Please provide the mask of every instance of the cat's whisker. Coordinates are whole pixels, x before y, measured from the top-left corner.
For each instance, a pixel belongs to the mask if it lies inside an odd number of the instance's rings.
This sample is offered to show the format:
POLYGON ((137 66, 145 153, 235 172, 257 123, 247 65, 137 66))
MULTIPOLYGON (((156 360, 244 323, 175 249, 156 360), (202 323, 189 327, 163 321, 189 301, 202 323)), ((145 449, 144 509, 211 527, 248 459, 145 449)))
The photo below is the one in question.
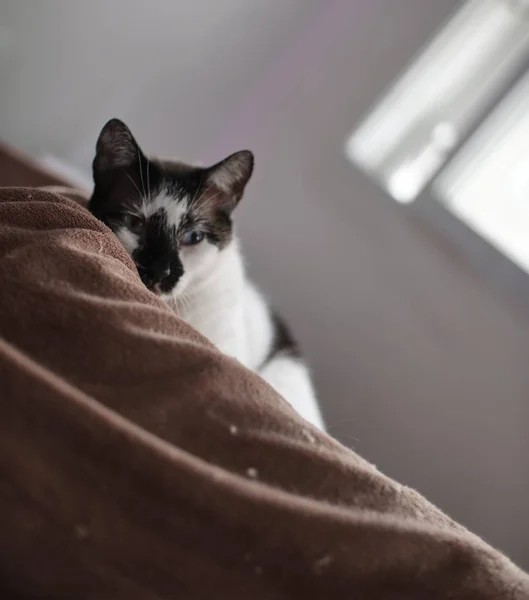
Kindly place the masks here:
POLYGON ((184 303, 185 311, 188 313, 190 313, 192 306, 192 295, 190 294, 184 294, 183 300, 184 298, 184 303))
POLYGON ((147 186, 148 200, 150 204, 152 200, 151 197, 150 177, 150 162, 148 157, 146 155, 147 165, 147 170, 146 174, 147 178, 147 186))
POLYGON ((196 201, 197 205, 200 201, 211 188, 211 185, 204 190, 196 201))
POLYGON ((143 197, 142 194, 137 185, 129 174, 123 169, 124 174, 125 174, 134 186, 138 193, 141 199, 143 197))
MULTIPOLYGON (((202 205, 199 206, 197 210, 193 212, 193 213, 196 218, 200 218, 208 213, 210 209, 210 203, 218 196, 223 192, 217 192, 219 193, 215 194, 209 198, 207 202, 202 205)), ((197 202, 198 203, 200 199, 205 195, 203 193, 197 202)))
POLYGON ((199 184, 195 191, 195 192, 191 201, 190 204, 191 206, 195 201, 196 197, 198 193, 201 188, 202 184, 202 179, 201 179, 199 184))
POLYGON ((184 315, 189 312, 191 308, 192 294, 189 293, 185 291, 178 296, 177 301, 181 303, 182 307, 182 316, 186 316, 184 315))
MULTIPOLYGON (((122 208, 126 210, 129 214, 137 216, 142 218, 142 212, 138 205, 135 197, 131 196, 127 196, 123 202, 122 208)), ((138 194, 140 194, 141 199, 141 194, 138 189, 138 194)), ((133 185, 135 183, 132 181, 133 185)))
POLYGON ((143 193, 143 198, 147 200, 147 196, 146 194, 144 181, 143 174, 143 168, 140 151, 139 147, 137 147, 138 163, 139 161, 140 173, 141 182, 143 193))

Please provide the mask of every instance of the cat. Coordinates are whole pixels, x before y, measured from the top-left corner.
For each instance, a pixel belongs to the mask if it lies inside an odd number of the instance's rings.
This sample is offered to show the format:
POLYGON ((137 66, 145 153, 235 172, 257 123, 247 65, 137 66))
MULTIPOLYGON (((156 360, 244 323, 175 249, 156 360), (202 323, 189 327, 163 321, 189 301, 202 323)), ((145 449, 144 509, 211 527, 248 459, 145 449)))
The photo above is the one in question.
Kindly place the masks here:
POLYGON ((302 359, 298 347, 282 319, 271 310, 261 293, 246 277, 240 245, 233 228, 232 213, 240 201, 253 171, 254 161, 253 154, 246 150, 234 153, 215 165, 206 168, 146 157, 127 126, 119 119, 112 119, 103 128, 98 138, 93 166, 94 189, 89 204, 90 211, 112 229, 134 261, 141 279, 145 285, 173 308, 178 315, 211 341, 219 350, 237 359, 247 367, 256 371, 289 402, 305 419, 323 430, 324 425, 307 366, 302 359))

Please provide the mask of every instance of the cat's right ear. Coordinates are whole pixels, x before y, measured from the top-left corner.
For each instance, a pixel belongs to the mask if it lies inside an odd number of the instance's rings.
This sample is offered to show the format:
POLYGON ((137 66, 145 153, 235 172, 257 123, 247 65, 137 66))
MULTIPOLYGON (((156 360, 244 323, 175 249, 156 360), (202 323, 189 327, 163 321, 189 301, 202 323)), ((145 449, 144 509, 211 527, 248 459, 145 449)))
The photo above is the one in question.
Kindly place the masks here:
POLYGON ((106 123, 99 136, 96 145, 96 155, 93 162, 93 170, 94 180, 97 182, 100 177, 105 175, 114 170, 129 168, 141 165, 142 152, 127 125, 118 119, 112 119, 106 123))

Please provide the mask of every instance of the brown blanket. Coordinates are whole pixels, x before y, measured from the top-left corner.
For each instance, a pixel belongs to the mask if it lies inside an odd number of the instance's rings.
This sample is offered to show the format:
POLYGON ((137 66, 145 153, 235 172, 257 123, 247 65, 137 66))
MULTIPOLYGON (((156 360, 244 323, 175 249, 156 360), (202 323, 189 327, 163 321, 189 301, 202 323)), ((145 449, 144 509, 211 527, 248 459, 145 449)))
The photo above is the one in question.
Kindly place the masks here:
POLYGON ((128 256, 110 232, 76 203, 49 192, 13 188, 0 190, 0 263, 2 290, 0 298, 0 583, 1 599, 22 598, 122 600, 226 599, 466 599, 529 598, 529 578, 508 560, 442 514, 417 493, 389 479, 352 452, 305 423, 259 377, 218 352, 143 287, 128 256))

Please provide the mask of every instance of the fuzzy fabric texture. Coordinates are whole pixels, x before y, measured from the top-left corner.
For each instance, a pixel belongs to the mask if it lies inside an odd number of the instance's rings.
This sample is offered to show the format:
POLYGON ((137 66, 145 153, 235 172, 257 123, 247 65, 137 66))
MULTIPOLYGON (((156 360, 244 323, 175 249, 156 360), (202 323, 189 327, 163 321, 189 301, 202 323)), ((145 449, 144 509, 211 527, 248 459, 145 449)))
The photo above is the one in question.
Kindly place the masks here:
POLYGON ((54 193, 27 188, 0 189, 0 271, 3 279, 0 300, 0 586, 2 599, 65 598, 108 600, 251 599, 510 599, 529 599, 529 578, 510 561, 440 512, 420 495, 383 475, 366 461, 302 420, 259 376, 221 354, 143 286, 127 253, 110 231, 77 203, 54 193))

